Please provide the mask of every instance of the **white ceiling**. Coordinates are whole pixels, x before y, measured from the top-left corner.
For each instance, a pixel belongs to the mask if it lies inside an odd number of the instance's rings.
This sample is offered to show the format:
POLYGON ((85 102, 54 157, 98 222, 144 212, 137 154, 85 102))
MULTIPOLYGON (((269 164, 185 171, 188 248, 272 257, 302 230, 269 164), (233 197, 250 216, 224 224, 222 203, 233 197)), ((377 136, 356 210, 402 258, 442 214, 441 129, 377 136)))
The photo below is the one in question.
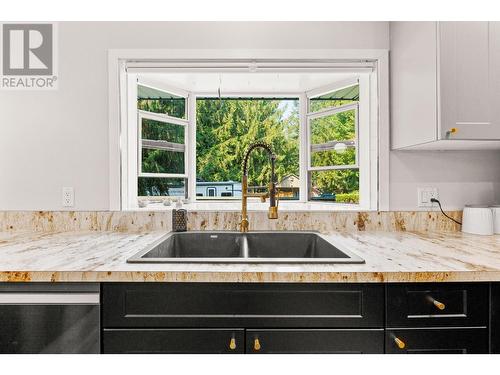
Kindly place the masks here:
POLYGON ((351 73, 348 74, 344 73, 146 73, 139 75, 139 81, 143 78, 149 82, 154 82, 181 89, 198 93, 217 94, 220 86, 221 96, 225 93, 298 93, 303 92, 337 82, 340 82, 355 76, 351 73))

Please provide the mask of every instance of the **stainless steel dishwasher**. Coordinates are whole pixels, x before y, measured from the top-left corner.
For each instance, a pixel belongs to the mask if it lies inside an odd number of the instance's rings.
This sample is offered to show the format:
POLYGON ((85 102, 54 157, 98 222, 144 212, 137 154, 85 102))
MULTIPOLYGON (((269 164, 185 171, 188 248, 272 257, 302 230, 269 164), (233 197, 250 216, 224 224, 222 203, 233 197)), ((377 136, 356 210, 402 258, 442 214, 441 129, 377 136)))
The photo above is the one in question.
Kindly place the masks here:
POLYGON ((99 284, 67 283, 22 283, 18 284, 0 283, 0 353, 10 354, 21 353, 75 353, 88 354, 100 352, 100 303, 99 284))

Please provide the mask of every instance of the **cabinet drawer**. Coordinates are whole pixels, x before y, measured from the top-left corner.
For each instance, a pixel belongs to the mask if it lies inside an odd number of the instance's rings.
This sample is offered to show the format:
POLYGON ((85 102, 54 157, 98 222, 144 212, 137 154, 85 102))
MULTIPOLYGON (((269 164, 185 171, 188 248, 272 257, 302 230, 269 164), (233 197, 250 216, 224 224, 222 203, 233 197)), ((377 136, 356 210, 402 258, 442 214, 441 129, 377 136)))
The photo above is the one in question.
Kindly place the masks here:
POLYGON ((122 284, 103 284, 103 316, 104 326, 109 328, 128 327, 226 327, 230 328, 279 327, 287 328, 296 327, 350 327, 383 327, 383 286, 374 284, 265 284, 178 283, 122 283, 122 284))
POLYGON ((488 353, 488 333, 486 328, 443 328, 431 329, 412 329, 390 330, 386 330, 386 353, 393 354, 468 354, 484 354, 488 353))
POLYGON ((214 329, 105 329, 103 333, 103 353, 123 354, 125 353, 176 354, 210 354, 233 353, 244 353, 244 330, 214 329))
POLYGON ((315 330, 307 329, 303 330, 297 329, 281 329, 279 330, 247 330, 246 335, 246 349, 247 353, 325 353, 383 353, 384 341, 384 333, 383 329, 352 330, 344 329, 319 329, 315 330))
POLYGON ((488 322, 489 299, 488 294, 488 285, 482 284, 396 284, 387 286, 387 326, 392 328, 407 327, 459 326, 486 326, 488 322))

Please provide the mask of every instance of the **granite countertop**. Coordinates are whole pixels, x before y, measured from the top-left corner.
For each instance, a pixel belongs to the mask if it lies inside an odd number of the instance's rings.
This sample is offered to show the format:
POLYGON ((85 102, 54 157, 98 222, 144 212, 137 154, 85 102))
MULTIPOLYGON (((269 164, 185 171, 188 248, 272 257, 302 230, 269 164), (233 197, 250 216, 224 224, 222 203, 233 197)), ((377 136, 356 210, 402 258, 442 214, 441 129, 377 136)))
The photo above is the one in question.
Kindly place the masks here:
POLYGON ((128 232, 79 231, 54 233, 40 232, 0 232, 0 282, 22 282, 28 281, 51 282, 160 281, 189 282, 428 282, 451 281, 500 281, 500 236, 480 236, 463 234, 459 232, 386 232, 380 231, 338 232, 326 234, 330 239, 365 259, 366 264, 259 264, 126 264, 127 258, 154 242, 167 232, 161 231, 132 233, 128 232))

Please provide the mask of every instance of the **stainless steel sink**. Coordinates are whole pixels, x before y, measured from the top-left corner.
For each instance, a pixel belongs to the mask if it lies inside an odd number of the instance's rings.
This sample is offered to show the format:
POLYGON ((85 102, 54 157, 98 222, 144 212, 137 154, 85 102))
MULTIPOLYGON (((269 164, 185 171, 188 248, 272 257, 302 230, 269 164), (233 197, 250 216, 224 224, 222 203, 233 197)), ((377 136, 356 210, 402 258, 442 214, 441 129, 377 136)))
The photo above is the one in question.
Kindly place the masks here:
POLYGON ((314 232, 274 231, 245 233, 226 231, 194 231, 192 232, 175 232, 167 234, 152 245, 128 259, 128 263, 364 263, 363 259, 345 249, 341 249, 319 233, 314 232))

